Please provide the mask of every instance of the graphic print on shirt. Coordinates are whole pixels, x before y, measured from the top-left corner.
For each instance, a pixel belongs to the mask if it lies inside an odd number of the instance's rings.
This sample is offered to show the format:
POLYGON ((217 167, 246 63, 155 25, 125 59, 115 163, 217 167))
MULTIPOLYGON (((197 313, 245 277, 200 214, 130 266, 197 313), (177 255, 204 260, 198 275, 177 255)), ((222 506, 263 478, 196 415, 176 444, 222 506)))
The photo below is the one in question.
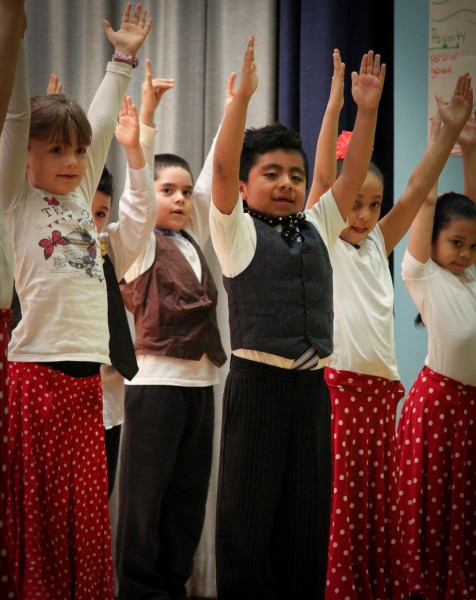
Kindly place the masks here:
POLYGON ((38 246, 42 249, 45 261, 49 261, 50 273, 66 273, 76 275, 86 275, 93 278, 104 279, 101 262, 97 260, 98 253, 97 246, 97 235, 94 235, 95 225, 90 212, 86 206, 81 207, 79 217, 74 215, 71 207, 54 197, 45 197, 41 198, 46 204, 39 210, 48 220, 47 224, 36 226, 40 231, 47 229, 52 230, 38 240, 38 246))

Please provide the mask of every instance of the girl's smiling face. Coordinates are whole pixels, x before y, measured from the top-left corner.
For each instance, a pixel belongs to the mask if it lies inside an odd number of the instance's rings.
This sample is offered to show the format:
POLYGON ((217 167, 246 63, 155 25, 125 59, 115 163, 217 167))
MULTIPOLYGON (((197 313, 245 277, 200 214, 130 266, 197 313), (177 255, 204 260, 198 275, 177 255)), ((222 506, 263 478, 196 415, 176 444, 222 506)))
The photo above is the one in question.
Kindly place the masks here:
POLYGON ((41 189, 50 194, 66 195, 77 189, 85 174, 87 166, 87 147, 78 143, 76 134, 73 130, 71 137, 71 146, 54 140, 30 139, 28 148, 27 161, 27 179, 32 187, 41 189))
POLYGON ((439 234, 432 244, 432 259, 442 267, 445 268, 455 275, 459 275, 465 270, 476 262, 476 220, 466 219, 453 217, 447 226, 440 230, 439 234))
POLYGON ((347 219, 348 225, 340 234, 341 239, 353 245, 358 245, 366 238, 376 225, 380 217, 383 197, 383 183, 379 176, 370 170, 359 192, 353 207, 347 219))

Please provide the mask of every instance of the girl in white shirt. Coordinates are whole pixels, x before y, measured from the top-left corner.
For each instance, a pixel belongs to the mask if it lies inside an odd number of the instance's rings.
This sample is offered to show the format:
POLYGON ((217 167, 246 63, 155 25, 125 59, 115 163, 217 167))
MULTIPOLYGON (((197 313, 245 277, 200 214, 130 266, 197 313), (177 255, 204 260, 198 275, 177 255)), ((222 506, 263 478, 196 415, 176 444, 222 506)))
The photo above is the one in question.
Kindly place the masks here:
MULTIPOLYGON (((388 257, 407 230, 442 169, 471 111, 472 96, 468 74, 458 80, 453 97, 444 114, 446 125, 413 172, 403 193, 390 211, 380 219, 383 196, 383 175, 372 163, 339 239, 330 254, 333 271, 334 299, 334 351, 325 373, 332 404, 333 487, 326 600, 340 600, 345 597, 367 600, 406 599, 405 580, 400 552, 397 485, 398 462, 395 443, 396 406, 405 393, 399 377, 395 353, 393 308, 394 302, 392 279, 388 265, 388 257)), ((339 76, 340 57, 334 53, 334 78, 330 98, 317 144, 314 177, 306 207, 316 203, 336 174, 336 143, 339 114, 343 104, 343 78, 339 76)), ((350 136, 349 132, 339 138, 337 158, 343 158, 350 136)))
POLYGON ((398 427, 397 442, 400 455, 399 493, 405 569, 412 598, 436 599, 476 597, 476 481, 474 466, 476 430, 476 189, 473 185, 476 168, 476 124, 473 119, 465 128, 460 140, 465 168, 465 189, 473 198, 453 192, 443 194, 436 201, 436 188, 421 208, 411 228, 407 250, 404 256, 402 272, 404 280, 428 333, 428 351, 425 362, 405 401, 398 427))

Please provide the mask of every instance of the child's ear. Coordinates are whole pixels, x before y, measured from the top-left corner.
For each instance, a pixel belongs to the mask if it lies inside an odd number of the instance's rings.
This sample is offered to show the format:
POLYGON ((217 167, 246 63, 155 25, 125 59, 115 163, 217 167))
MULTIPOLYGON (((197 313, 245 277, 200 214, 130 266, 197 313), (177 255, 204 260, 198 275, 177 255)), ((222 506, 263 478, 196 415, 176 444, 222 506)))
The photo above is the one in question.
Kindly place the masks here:
POLYGON ((241 197, 243 200, 247 200, 247 188, 246 184, 240 181, 239 186, 239 190, 241 197))

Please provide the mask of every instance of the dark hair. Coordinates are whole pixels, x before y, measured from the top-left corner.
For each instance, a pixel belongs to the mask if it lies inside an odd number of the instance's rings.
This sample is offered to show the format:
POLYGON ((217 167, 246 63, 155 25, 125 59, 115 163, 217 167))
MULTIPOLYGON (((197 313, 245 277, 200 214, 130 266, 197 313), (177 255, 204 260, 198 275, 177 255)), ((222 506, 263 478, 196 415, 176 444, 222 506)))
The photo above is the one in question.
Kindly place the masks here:
POLYGON ((35 96, 30 99, 31 112, 29 137, 35 139, 57 141, 71 146, 73 131, 76 135, 78 144, 82 146, 89 146, 92 138, 92 130, 86 114, 79 104, 66 94, 53 94, 44 96, 35 96))
POLYGON ((160 171, 168 167, 180 167, 187 171, 190 175, 193 184, 194 180, 192 172, 189 164, 186 160, 179 156, 174 154, 166 153, 156 154, 154 157, 154 180, 158 179, 160 171))
POLYGON ((240 181, 247 182, 250 170, 256 163, 261 155, 276 150, 282 150, 288 152, 295 152, 302 156, 306 181, 308 181, 309 171, 308 159, 302 146, 302 141, 300 135, 294 130, 285 126, 279 122, 256 129, 251 127, 245 131, 244 140, 240 160, 239 177, 240 181))
POLYGON ((432 243, 436 240, 440 232, 444 229, 448 227, 453 219, 476 220, 476 203, 466 196, 455 192, 448 192, 439 196, 436 203, 434 223, 432 235, 432 243))
MULTIPOLYGON (((368 172, 375 174, 380 180, 382 184, 383 186, 384 184, 384 177, 382 172, 378 166, 373 162, 371 161, 368 168, 368 172)), ((337 176, 341 173, 343 165, 344 159, 337 159, 337 176)))
MULTIPOLYGON (((432 235, 432 243, 436 241, 441 231, 448 227, 454 219, 472 220, 476 221, 476 203, 463 194, 451 191, 443 194, 438 197, 436 204, 434 221, 432 235)), ((420 326, 424 325, 420 314, 418 314, 414 321, 415 325, 420 326)))
POLYGON ((97 187, 97 191, 98 191, 110 197, 112 203, 113 197, 113 176, 109 171, 106 166, 104 166, 100 180, 97 187))

